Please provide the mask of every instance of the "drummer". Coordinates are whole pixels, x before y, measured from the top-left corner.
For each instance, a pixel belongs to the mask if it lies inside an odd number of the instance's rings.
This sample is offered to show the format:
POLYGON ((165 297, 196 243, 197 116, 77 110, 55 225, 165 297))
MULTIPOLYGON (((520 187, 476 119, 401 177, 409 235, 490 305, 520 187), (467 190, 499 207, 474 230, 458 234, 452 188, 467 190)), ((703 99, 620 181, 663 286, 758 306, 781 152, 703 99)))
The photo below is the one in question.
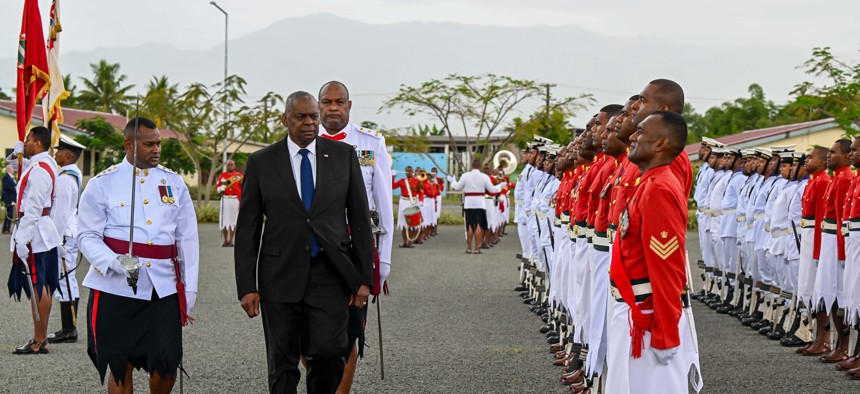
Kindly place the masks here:
MULTIPOLYGON (((397 227, 401 230, 403 242, 398 246, 402 248, 413 248, 413 240, 410 240, 407 234, 407 229, 413 229, 407 223, 405 212, 409 207, 420 207, 423 202, 424 194, 421 182, 413 176, 413 169, 410 165, 405 168, 405 178, 394 181, 396 174, 392 176, 392 189, 400 188, 400 198, 398 210, 397 227)), ((420 230, 421 223, 420 219, 418 223, 413 226, 420 230)))

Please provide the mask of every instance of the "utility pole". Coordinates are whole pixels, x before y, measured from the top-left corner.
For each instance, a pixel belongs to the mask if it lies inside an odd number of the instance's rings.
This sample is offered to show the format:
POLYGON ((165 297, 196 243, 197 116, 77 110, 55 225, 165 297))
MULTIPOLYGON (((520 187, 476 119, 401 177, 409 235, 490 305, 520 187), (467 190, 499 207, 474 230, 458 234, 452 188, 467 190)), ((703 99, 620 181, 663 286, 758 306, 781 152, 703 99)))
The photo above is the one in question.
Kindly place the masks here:
POLYGON ((543 83, 539 85, 545 88, 545 122, 544 124, 545 128, 545 132, 549 130, 550 116, 551 96, 550 89, 558 85, 554 83, 543 83))
MULTIPOLYGON (((225 25, 224 34, 225 38, 224 47, 224 77, 222 89, 226 89, 226 84, 228 76, 228 13, 214 1, 210 1, 210 4, 217 8, 225 17, 225 25)), ((226 171, 227 151, 227 135, 228 133, 226 129, 228 118, 226 101, 225 100, 224 111, 224 124, 222 127, 224 134, 222 158, 222 171, 226 171)))

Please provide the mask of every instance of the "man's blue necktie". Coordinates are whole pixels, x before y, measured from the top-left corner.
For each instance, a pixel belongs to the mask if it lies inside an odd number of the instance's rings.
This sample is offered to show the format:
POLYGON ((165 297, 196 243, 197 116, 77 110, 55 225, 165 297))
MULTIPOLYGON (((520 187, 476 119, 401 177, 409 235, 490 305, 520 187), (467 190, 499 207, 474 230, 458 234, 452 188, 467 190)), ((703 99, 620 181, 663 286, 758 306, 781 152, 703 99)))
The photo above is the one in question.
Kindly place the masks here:
MULTIPOLYGON (((300 149, 299 152, 301 154, 302 158, 300 169, 301 181, 301 196, 303 204, 307 212, 310 213, 312 203, 314 196, 314 187, 313 174, 310 161, 307 155, 311 152, 307 149, 300 149)), ((312 230, 311 235, 311 240, 310 253, 312 257, 316 257, 321 248, 312 230)))

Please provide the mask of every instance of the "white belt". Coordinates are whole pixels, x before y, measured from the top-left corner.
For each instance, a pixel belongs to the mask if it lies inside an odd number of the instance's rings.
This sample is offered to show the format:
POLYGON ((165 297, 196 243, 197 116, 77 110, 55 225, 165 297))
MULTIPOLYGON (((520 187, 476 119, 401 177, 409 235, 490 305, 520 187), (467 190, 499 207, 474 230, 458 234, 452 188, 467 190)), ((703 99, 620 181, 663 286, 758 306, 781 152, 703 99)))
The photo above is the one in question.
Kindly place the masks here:
POLYGON ((822 230, 828 230, 835 231, 837 230, 837 226, 836 223, 830 223, 823 221, 822 222, 822 230))
POLYGON ((753 215, 753 220, 760 220, 764 218, 765 217, 764 213, 758 213, 753 215))
POLYGON ((713 217, 719 216, 721 214, 721 210, 710 210, 710 216, 713 217))
POLYGON ((724 215, 733 214, 737 212, 737 209, 725 209, 727 210, 723 210, 720 212, 724 215))
POLYGON ((609 242, 607 237, 594 236, 592 239, 592 244, 596 246, 603 246, 607 247, 609 246, 609 242))
POLYGON ((529 210, 526 210, 526 215, 527 217, 531 217, 533 215, 533 211, 529 210))
MULTIPOLYGON (((643 296, 652 294, 652 289, 650 283, 643 283, 641 284, 631 285, 635 297, 643 296)), ((610 286, 610 290, 611 294, 614 299, 622 299, 622 297, 616 286, 612 285, 614 286, 610 286)))
POLYGON ((614 242, 614 237, 617 230, 614 230, 610 228, 608 229, 607 230, 607 240, 609 244, 613 244, 614 242))
POLYGON ((547 214, 541 211, 537 211, 537 214, 539 218, 543 220, 547 218, 547 214))
POLYGON ((746 215, 739 215, 736 217, 736 221, 739 223, 745 222, 746 220, 746 215))
POLYGON ((518 204, 522 203, 525 201, 521 199, 515 199, 515 202, 518 204))
POLYGON ((779 229, 781 230, 776 230, 771 232, 772 239, 773 238, 777 238, 785 236, 791 234, 791 231, 787 229, 779 229))
POLYGON ((592 228, 586 228, 586 237, 590 238, 594 237, 594 229, 592 228))
POLYGON ((233 199, 238 199, 238 196, 234 195, 222 195, 222 198, 233 199))
POLYGON ((753 228, 753 224, 749 222, 746 225, 748 229, 752 229, 753 228))

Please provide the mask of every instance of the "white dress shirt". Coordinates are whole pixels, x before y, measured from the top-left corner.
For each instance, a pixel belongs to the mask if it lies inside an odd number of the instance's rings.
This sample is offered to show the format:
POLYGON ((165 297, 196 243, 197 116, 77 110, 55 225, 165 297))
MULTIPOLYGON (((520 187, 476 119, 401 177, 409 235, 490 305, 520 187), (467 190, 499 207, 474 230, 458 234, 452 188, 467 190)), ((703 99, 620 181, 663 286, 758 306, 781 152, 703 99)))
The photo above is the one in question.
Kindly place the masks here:
POLYGON ((315 188, 316 176, 316 140, 312 141, 306 148, 302 148, 298 145, 288 136, 286 139, 287 141, 288 149, 292 163, 292 169, 298 192, 300 199, 302 194, 301 171, 301 163, 303 158, 300 152, 301 149, 306 149, 311 152, 307 155, 310 162, 313 178, 314 186, 315 188))
MULTIPOLYGON (((450 183, 450 187, 455 190, 461 190, 465 193, 499 193, 502 188, 506 186, 506 182, 503 182, 498 185, 493 185, 489 176, 476 169, 471 170, 471 171, 464 173, 458 181, 452 176, 447 177, 450 183)), ((485 204, 483 195, 478 196, 466 196, 464 199, 464 209, 485 209, 485 204)))

